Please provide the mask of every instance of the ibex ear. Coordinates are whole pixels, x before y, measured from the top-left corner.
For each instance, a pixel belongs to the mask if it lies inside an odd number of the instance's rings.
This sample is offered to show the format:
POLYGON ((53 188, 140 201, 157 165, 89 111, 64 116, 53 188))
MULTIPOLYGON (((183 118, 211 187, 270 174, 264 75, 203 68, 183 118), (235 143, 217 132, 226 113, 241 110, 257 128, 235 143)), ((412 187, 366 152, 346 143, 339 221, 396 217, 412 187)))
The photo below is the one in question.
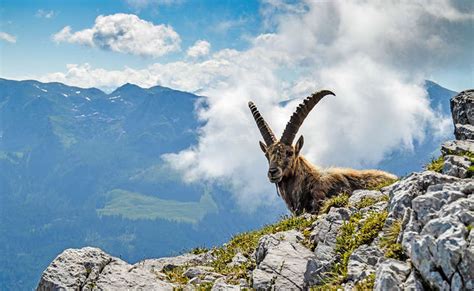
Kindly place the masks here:
POLYGON ((266 153, 267 151, 267 146, 261 141, 259 141, 260 146, 263 152, 266 153))
POLYGON ((304 139, 302 135, 301 135, 298 140, 296 144, 295 145, 295 156, 298 156, 300 151, 302 148, 304 143, 304 139))

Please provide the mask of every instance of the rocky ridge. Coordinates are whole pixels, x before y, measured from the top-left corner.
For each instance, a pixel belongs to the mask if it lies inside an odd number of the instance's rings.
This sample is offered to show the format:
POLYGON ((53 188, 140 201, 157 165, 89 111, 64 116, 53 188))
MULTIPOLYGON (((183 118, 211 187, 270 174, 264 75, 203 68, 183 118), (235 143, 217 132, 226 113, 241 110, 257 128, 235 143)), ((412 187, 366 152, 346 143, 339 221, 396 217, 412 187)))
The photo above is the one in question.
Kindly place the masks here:
POLYGON ((474 173, 474 90, 466 90, 450 100, 456 140, 445 142, 441 148, 441 157, 428 166, 426 171, 411 174, 390 185, 376 189, 354 191, 351 196, 341 195, 327 201, 323 212, 316 216, 290 217, 260 230, 238 235, 223 246, 212 250, 198 249, 181 256, 147 260, 131 265, 96 248, 69 249, 60 254, 42 274, 37 290, 171 290, 175 289, 194 290, 240 290, 245 289, 268 290, 370 290, 474 290, 474 181, 472 177, 474 173))

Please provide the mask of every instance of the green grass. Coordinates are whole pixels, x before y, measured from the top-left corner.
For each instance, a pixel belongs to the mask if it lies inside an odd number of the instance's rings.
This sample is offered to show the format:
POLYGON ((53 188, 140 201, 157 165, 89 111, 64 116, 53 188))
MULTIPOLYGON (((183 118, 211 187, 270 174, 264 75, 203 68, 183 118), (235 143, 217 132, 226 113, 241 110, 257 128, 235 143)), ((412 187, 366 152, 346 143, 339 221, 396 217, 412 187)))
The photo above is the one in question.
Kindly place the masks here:
POLYGON ((210 250, 204 247, 196 247, 192 249, 188 252, 196 255, 205 253, 209 251, 210 250))
POLYGON ((375 273, 372 273, 362 280, 356 284, 355 285, 353 289, 355 291, 363 291, 372 290, 374 289, 375 281, 375 273))
POLYGON ((255 262, 251 255, 258 245, 258 242, 261 237, 265 235, 295 229, 304 232, 314 221, 314 219, 307 219, 303 217, 284 217, 283 219, 276 223, 265 226, 261 229, 253 231, 242 233, 235 236, 225 245, 221 247, 213 249, 212 251, 216 259, 211 264, 215 271, 229 277, 229 283, 238 283, 238 280, 242 278, 249 280, 247 271, 255 269, 255 262), (232 259, 239 251, 241 253, 250 260, 239 266, 228 266, 232 259))
POLYGON ((385 257, 390 258, 401 260, 405 258, 401 244, 397 243, 397 239, 402 228, 402 219, 397 219, 399 220, 395 220, 385 233, 383 237, 380 240, 380 246, 384 251, 385 257))
POLYGON ((469 225, 466 227, 468 232, 472 231, 473 228, 474 230, 474 225, 470 224, 472 225, 469 225))
POLYGON ((324 201, 319 212, 319 214, 321 214, 328 213, 332 207, 344 207, 348 205, 350 195, 347 193, 342 193, 338 195, 330 198, 324 201))
POLYGON ((209 192, 204 193, 199 202, 183 202, 172 200, 167 200, 119 189, 116 189, 106 193, 107 201, 104 207, 96 210, 99 216, 120 216, 131 220, 146 219, 150 220, 161 219, 172 221, 197 224, 207 213, 216 213, 218 210, 217 206, 209 192))
POLYGON ((383 188, 391 185, 400 180, 398 179, 391 179, 372 186, 367 188, 367 190, 375 190, 379 191, 383 188))
POLYGON ((377 198, 371 197, 363 197, 359 202, 355 203, 354 207, 358 208, 356 209, 361 209, 366 207, 371 206, 381 201, 388 201, 389 198, 388 195, 384 195, 377 198))
POLYGON ((369 244, 377 237, 383 226, 387 217, 388 213, 387 211, 380 212, 369 212, 365 219, 360 212, 352 215, 350 219, 341 226, 339 233, 336 239, 335 253, 340 260, 334 264, 329 276, 325 281, 323 285, 313 287, 312 290, 334 290, 341 288, 341 284, 347 280, 347 267, 350 256, 354 250, 364 244, 369 244))
POLYGON ((427 170, 436 172, 441 173, 443 168, 444 162, 444 158, 445 157, 441 156, 437 158, 432 158, 431 162, 425 166, 426 171, 427 170))

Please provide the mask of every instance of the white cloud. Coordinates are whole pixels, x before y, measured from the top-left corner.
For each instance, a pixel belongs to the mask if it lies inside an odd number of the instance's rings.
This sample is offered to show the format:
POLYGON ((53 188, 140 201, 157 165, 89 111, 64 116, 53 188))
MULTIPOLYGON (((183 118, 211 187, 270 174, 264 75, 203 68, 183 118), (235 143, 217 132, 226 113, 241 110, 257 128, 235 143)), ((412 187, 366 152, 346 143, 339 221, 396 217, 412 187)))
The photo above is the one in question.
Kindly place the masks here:
MULTIPOLYGON (((128 68, 116 71, 109 71, 84 65, 70 65, 66 73, 57 73, 42 77, 44 81, 53 80, 83 86, 111 87, 130 82, 146 87, 158 84, 207 96, 208 107, 198 109, 198 117, 206 122, 201 130, 198 144, 181 152, 163 156, 165 160, 184 176, 187 181, 207 180, 225 184, 232 188, 237 201, 247 210, 278 200, 274 188, 266 179, 266 161, 258 146, 258 142, 261 138, 247 107, 248 100, 253 100, 276 133, 280 134, 299 100, 316 90, 324 88, 332 89, 338 96, 329 96, 318 105, 309 116, 300 130, 305 137, 303 152, 310 160, 322 166, 342 166, 365 167, 374 166, 389 152, 400 149, 410 150, 415 140, 423 140, 426 128, 436 128, 440 134, 446 129, 447 120, 431 111, 422 82, 432 68, 437 68, 462 48, 456 31, 459 25, 465 25, 466 18, 436 15, 423 7, 424 0, 407 1, 387 1, 382 4, 378 1, 341 1, 321 2, 309 1, 294 7, 280 7, 276 15, 270 15, 275 21, 275 32, 255 36, 249 49, 242 51, 225 49, 212 54, 206 60, 187 62, 182 61, 163 64, 156 63, 140 70, 128 68), (299 98, 280 108, 279 102, 292 98, 299 98)), ((434 11, 449 2, 440 2, 434 11)), ((453 5, 448 7, 457 11, 453 5)))
POLYGON ((8 33, 4 32, 0 32, 0 40, 5 41, 11 43, 16 43, 16 37, 8 33))
POLYGON ((150 22, 141 19, 137 16, 132 14, 115 14, 106 16, 101 15, 96 18, 94 27, 75 32, 71 32, 71 27, 67 26, 57 33, 53 35, 53 40, 57 42, 66 42, 79 44, 117 52, 145 56, 159 57, 165 54, 179 50, 181 39, 171 26, 162 24, 156 25, 150 22))
POLYGON ((194 58, 196 58, 208 55, 210 51, 211 44, 208 42, 204 40, 197 40, 187 51, 187 56, 194 58))
POLYGON ((54 17, 55 16, 55 12, 53 10, 47 11, 49 10, 38 9, 35 15, 35 16, 39 18, 43 18, 50 19, 54 17))

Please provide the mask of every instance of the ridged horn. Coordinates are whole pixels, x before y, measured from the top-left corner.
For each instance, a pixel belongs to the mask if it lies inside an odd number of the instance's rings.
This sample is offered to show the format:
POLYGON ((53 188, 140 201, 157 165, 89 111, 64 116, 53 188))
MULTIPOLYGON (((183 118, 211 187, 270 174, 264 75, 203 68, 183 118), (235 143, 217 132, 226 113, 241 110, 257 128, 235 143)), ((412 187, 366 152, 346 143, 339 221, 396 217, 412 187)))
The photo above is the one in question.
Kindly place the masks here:
POLYGON ((248 105, 257 125, 264 140, 267 145, 268 146, 276 142, 276 138, 271 129, 262 116, 253 102, 249 101, 248 105))
POLYGON ((323 90, 318 92, 314 93, 310 96, 309 96, 298 106, 296 110, 291 117, 289 122, 287 124, 280 141, 285 144, 292 145, 296 135, 303 122, 309 113, 314 107, 324 96, 329 95, 335 95, 334 93, 328 90, 323 90))

